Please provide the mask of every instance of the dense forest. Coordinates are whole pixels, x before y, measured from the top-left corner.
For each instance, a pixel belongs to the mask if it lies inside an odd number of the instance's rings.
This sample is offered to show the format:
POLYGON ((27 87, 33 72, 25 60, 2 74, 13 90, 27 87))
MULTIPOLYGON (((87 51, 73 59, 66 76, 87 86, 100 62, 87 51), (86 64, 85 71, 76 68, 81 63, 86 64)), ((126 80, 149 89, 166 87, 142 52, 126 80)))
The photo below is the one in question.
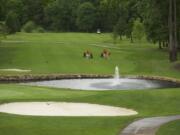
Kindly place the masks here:
POLYGON ((148 40, 155 43, 159 43, 159 49, 170 44, 169 38, 169 34, 170 24, 172 24, 172 29, 174 29, 177 34, 177 38, 180 43, 180 1, 172 0, 165 0, 161 1, 157 0, 34 0, 0 0, 0 17, 1 25, 5 25, 7 33, 14 33, 20 31, 30 32, 34 31, 41 32, 47 31, 56 32, 95 32, 98 28, 103 32, 114 32, 116 37, 120 37, 125 36, 131 39, 131 42, 133 42, 133 35, 137 38, 141 38, 144 32, 148 40), (170 14, 172 14, 169 9, 171 9, 170 4, 174 10, 175 9, 177 14, 176 18, 172 20, 172 23, 169 22, 170 14), (178 23, 173 25, 175 21, 178 23), (170 2, 174 2, 171 5, 170 2))

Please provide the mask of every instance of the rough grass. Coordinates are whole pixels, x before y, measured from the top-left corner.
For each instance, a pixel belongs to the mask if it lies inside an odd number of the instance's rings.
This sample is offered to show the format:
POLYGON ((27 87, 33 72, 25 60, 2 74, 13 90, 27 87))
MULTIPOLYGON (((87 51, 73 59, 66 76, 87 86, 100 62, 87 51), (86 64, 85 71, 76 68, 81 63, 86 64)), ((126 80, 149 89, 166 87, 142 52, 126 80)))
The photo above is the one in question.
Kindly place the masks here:
POLYGON ((180 127, 179 129, 180 125, 180 120, 176 120, 178 121, 171 122, 163 126, 158 130, 157 135, 179 135, 180 133, 180 127))

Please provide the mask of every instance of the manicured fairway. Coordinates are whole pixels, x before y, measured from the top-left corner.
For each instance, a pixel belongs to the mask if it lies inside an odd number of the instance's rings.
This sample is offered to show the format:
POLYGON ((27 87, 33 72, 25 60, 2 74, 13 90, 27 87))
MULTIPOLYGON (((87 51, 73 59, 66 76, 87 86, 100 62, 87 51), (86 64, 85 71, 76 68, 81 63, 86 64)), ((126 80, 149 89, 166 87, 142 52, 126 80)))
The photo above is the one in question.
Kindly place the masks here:
MULTIPOLYGON (((0 45, 0 69, 19 69, 32 70, 31 74, 54 74, 58 73, 67 74, 77 74, 81 73, 90 74, 113 74, 115 66, 119 66, 121 75, 152 75, 170 77, 180 79, 180 71, 174 69, 173 64, 169 63, 167 49, 159 50, 157 45, 151 44, 145 41, 131 44, 127 39, 114 44, 110 34, 102 34, 66 33, 56 33, 32 34, 19 33, 9 36, 0 45), (100 58, 100 54, 104 48, 109 48, 111 55, 108 60, 100 58), (95 58, 91 60, 85 59, 81 56, 85 50, 91 50, 95 58)), ((118 135, 122 129, 135 120, 146 117, 170 115, 175 115, 180 114, 180 88, 162 89, 131 91, 76 91, 65 89, 59 89, 40 87, 24 86, 16 84, 0 84, 0 104, 9 102, 38 101, 55 101, 78 102, 92 103, 106 105, 129 108, 136 110, 139 114, 135 116, 125 117, 41 117, 23 116, 0 113, 0 135, 118 135)), ((9 75, 14 74, 18 75, 23 74, 28 74, 30 73, 10 72, 6 72, 0 71, 0 74, 9 75)), ((176 131, 171 133, 178 133, 179 126, 175 122, 174 131, 176 131)), ((161 130, 166 131, 167 126, 161 130)), ((173 135, 179 135, 177 134, 170 134, 173 135)))
MULTIPOLYGON (((168 54, 166 50, 158 50, 158 45, 150 44, 144 41, 137 43, 131 44, 129 40, 125 39, 123 41, 119 41, 117 44, 113 44, 111 34, 100 34, 102 35, 95 34, 73 33, 63 33, 57 34, 53 33, 37 34, 31 34, 19 33, 15 35, 8 36, 6 40, 0 45, 0 52, 1 50, 0 59, 0 68, 3 69, 10 68, 14 68, 27 69, 32 70, 32 74, 64 73, 68 74, 71 73, 108 74, 112 74, 116 65, 118 65, 120 69, 120 73, 124 75, 129 74, 137 74, 156 75, 169 76, 179 78, 179 72, 173 69, 173 64, 169 64, 168 58, 168 54), (100 58, 100 54, 104 48, 110 48, 111 55, 110 59, 106 60, 100 58), (94 59, 92 60, 83 59, 82 56, 83 52, 87 50, 93 51, 94 59)), ((1 74, 8 74, 3 72, 1 70, 1 74)))

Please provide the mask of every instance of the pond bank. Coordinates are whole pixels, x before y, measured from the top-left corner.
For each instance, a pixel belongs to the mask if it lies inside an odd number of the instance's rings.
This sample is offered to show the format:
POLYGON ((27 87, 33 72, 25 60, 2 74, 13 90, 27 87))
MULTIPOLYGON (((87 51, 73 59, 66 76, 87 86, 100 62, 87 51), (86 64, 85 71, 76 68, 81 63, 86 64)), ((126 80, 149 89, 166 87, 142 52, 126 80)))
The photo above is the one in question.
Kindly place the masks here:
MULTIPOLYGON (((28 74, 30 75, 0 75, 0 82, 5 83, 27 82, 34 81, 43 81, 54 80, 71 79, 93 79, 102 78, 100 79, 107 78, 112 78, 115 76, 111 75, 107 75, 89 74, 57 74, 39 75, 34 75, 28 74)), ((123 76, 122 78, 142 79, 153 80, 157 80, 171 82, 175 83, 180 84, 180 79, 177 79, 168 77, 156 76, 138 75, 129 75, 127 76, 123 76)))

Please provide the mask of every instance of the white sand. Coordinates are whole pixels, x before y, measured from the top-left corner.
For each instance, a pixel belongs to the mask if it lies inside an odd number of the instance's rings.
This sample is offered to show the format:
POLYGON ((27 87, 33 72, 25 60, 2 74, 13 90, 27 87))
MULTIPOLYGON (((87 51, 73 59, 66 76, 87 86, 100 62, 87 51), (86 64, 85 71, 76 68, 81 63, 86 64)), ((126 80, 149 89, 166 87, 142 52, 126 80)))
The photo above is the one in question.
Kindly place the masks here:
POLYGON ((19 69, 0 69, 0 71, 11 72, 31 72, 31 70, 27 70, 19 69))
POLYGON ((117 107, 108 106, 95 104, 81 103, 75 103, 57 102, 17 102, 13 103, 9 103, 0 105, 0 112, 14 114, 21 115, 40 116, 123 116, 136 115, 137 113, 136 111, 129 109, 117 107))

